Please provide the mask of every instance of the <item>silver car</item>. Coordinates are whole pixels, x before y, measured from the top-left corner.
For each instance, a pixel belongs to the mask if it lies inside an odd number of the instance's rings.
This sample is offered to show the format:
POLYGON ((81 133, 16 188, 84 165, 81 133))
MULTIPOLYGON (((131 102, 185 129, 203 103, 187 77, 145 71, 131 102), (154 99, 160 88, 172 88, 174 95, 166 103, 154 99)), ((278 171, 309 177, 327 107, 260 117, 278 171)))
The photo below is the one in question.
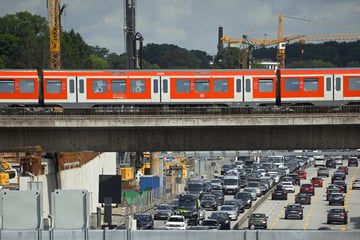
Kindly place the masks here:
POLYGON ((227 213, 230 219, 230 220, 234 221, 237 220, 238 216, 238 211, 234 205, 223 205, 222 207, 221 205, 220 211, 223 211, 227 213))
POLYGON ((247 192, 251 194, 252 200, 253 201, 257 200, 257 196, 256 192, 254 188, 247 188, 247 187, 243 189, 242 192, 247 192))
POLYGON ((360 189, 360 178, 358 178, 354 180, 352 184, 352 189, 360 189))

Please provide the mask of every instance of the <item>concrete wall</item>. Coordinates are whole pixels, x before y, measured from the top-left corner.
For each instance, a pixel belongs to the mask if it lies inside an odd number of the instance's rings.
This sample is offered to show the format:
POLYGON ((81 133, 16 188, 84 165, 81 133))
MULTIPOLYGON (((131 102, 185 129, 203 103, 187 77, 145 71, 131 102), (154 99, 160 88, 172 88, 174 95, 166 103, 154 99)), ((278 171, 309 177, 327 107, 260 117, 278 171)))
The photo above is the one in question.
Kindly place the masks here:
POLYGON ((50 212, 49 208, 50 204, 51 194, 55 189, 69 190, 74 189, 84 189, 88 191, 90 195, 90 212, 95 214, 97 206, 101 206, 98 204, 99 174, 116 174, 116 152, 108 152, 97 155, 97 157, 85 164, 80 168, 68 169, 60 172, 60 176, 56 179, 55 171, 51 162, 48 162, 47 166, 47 175, 37 176, 33 178, 31 177, 20 177, 19 190, 28 190, 29 188, 28 182, 42 182, 43 196, 43 217, 46 219, 50 212))

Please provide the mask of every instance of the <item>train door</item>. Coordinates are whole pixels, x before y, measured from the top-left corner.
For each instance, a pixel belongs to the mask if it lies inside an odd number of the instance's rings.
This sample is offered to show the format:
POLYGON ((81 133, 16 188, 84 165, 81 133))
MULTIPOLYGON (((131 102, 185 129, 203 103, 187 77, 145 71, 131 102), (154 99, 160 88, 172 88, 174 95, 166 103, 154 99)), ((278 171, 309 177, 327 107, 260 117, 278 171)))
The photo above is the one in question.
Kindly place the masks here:
POLYGON ((70 103, 76 103, 77 101, 77 96, 76 87, 77 89, 76 82, 76 77, 67 77, 67 96, 67 102, 70 103))
POLYGON ((243 86, 242 90, 243 88, 244 101, 245 103, 249 103, 253 102, 253 87, 252 89, 253 83, 253 78, 249 76, 246 76, 244 77, 243 86))
POLYGON ((161 102, 164 103, 169 103, 171 102, 170 97, 170 77, 162 76, 164 77, 160 77, 161 81, 161 102))
POLYGON ((152 86, 152 94, 151 98, 152 100, 150 101, 157 103, 161 102, 160 101, 161 93, 161 89, 160 85, 161 85, 160 83, 161 77, 157 76, 158 77, 153 77, 151 78, 152 86))
POLYGON ((235 79, 234 96, 234 101, 238 103, 244 101, 243 96, 243 90, 242 86, 243 78, 242 76, 235 76, 234 79, 235 79))
POLYGON ((344 78, 343 80, 343 75, 334 75, 333 82, 333 88, 334 100, 344 100, 344 95, 343 84, 344 78))
POLYGON ((82 77, 78 77, 77 80, 77 102, 82 103, 86 102, 87 98, 86 97, 86 78, 82 77))
POLYGON ((334 100, 333 89, 333 76, 331 75, 325 75, 324 78, 324 100, 327 101, 332 101, 334 100))

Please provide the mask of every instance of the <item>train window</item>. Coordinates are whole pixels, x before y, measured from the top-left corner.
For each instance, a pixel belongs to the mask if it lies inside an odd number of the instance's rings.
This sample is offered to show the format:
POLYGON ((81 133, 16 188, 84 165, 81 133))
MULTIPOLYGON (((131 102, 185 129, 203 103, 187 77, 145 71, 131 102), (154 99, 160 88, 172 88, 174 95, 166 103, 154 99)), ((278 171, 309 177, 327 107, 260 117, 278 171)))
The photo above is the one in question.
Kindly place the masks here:
POLYGON ((259 92, 272 92, 274 91, 273 84, 273 80, 271 79, 259 79, 258 82, 258 86, 259 92))
POLYGON ((15 81, 13 80, 1 80, 0 83, 0 93, 14 93, 15 91, 15 81))
POLYGON ((107 80, 92 80, 92 92, 95 93, 107 93, 107 80))
POLYGON ((336 79, 336 91, 340 91, 341 89, 341 79, 342 78, 338 77, 336 79))
POLYGON ((286 78, 284 79, 285 91, 288 92, 295 92, 299 91, 299 82, 300 82, 299 78, 286 78))
POLYGON ((250 79, 246 79, 246 92, 250 92, 251 90, 251 88, 250 79))
POLYGON ((135 79, 137 80, 131 80, 130 84, 131 88, 131 92, 134 93, 145 93, 145 80, 135 79))
POLYGON ((34 80, 20 80, 19 83, 19 89, 20 93, 34 93, 34 80))
POLYGON ((166 78, 163 82, 163 91, 164 93, 168 93, 168 81, 166 78))
POLYGON ((111 85, 112 93, 126 93, 126 80, 112 80, 111 85))
POLYGON ((156 78, 154 81, 154 90, 153 88, 154 93, 158 93, 158 81, 156 78))
POLYGON ((201 92, 199 93, 209 92, 209 80, 207 79, 196 79, 195 82, 195 92, 201 92))
POLYGON ((236 92, 241 92, 241 79, 236 79, 236 92))
POLYGON ((349 77, 349 90, 352 91, 359 91, 360 89, 360 77, 349 77))
POLYGON ((327 91, 331 91, 331 79, 332 78, 328 77, 326 79, 326 89, 327 91))
POLYGON ((81 79, 79 82, 79 91, 80 93, 84 93, 84 79, 81 79))
POLYGON ((70 80, 70 84, 69 88, 71 89, 69 89, 70 93, 74 93, 75 91, 75 84, 74 79, 72 79, 70 80))
POLYGON ((189 93, 190 91, 190 80, 184 79, 178 80, 180 79, 176 80, 176 92, 179 93, 189 93))
POLYGON ((61 93, 61 80, 46 80, 46 93, 61 93))
POLYGON ((304 91, 318 91, 318 79, 316 78, 304 78, 304 91))
POLYGON ((218 79, 214 80, 214 92, 228 92, 228 80, 226 79, 218 79))

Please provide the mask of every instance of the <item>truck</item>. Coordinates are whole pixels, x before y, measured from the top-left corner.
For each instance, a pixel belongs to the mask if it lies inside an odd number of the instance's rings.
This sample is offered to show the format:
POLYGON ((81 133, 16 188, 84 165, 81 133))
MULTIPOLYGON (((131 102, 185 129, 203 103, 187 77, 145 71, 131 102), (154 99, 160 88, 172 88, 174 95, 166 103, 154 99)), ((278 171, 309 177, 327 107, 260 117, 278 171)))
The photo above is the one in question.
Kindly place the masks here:
POLYGON ((240 187, 240 176, 238 175, 225 175, 224 177, 223 190, 224 194, 235 194, 239 191, 240 187))
POLYGON ((200 217, 200 210, 201 206, 200 205, 200 201, 198 196, 193 194, 182 194, 179 196, 178 207, 176 213, 183 216, 187 219, 189 225, 196 225, 199 223, 200 217))

